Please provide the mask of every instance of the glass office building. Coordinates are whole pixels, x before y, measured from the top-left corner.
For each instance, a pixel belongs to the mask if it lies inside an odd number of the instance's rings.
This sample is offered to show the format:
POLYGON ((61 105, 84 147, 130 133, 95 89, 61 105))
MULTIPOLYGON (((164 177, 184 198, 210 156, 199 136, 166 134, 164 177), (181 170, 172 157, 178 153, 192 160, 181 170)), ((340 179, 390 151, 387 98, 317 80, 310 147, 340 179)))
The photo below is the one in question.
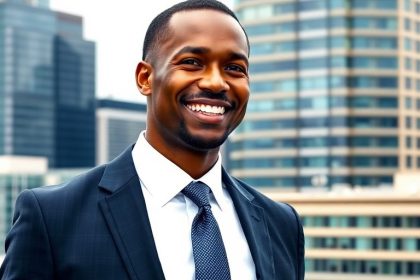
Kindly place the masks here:
POLYGON ((0 155, 22 155, 47 157, 51 167, 76 167, 93 166, 95 157, 95 128, 94 97, 95 93, 94 60, 95 55, 94 44, 82 38, 82 18, 48 10, 48 1, 22 0, 0 1, 0 155))
POLYGON ((54 39, 55 111, 56 116, 55 131, 55 144, 54 167, 59 168, 74 167, 72 168, 90 167, 95 165, 95 108, 96 103, 95 94, 95 45, 91 42, 83 39, 82 28, 82 18, 64 13, 55 13, 57 21, 57 35, 54 39))
POLYGON ((229 167, 233 174, 255 186, 266 187, 278 187, 294 190, 317 185, 332 185, 367 186, 392 185, 395 172, 416 172, 420 167, 420 27, 420 1, 410 0, 236 0, 235 5, 236 12, 248 33, 251 44, 250 70, 251 84, 251 95, 246 118, 231 138, 229 167))

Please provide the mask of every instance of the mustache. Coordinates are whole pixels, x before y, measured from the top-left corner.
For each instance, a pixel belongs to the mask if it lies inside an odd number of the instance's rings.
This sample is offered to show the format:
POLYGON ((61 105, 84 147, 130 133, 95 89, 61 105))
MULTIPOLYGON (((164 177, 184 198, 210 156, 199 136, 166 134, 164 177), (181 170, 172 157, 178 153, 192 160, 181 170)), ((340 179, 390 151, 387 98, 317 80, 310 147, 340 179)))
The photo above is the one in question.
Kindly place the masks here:
POLYGON ((215 100, 228 102, 229 101, 225 92, 213 92, 205 91, 201 91, 199 92, 187 95, 182 98, 184 100, 183 101, 195 99, 210 99, 215 100))

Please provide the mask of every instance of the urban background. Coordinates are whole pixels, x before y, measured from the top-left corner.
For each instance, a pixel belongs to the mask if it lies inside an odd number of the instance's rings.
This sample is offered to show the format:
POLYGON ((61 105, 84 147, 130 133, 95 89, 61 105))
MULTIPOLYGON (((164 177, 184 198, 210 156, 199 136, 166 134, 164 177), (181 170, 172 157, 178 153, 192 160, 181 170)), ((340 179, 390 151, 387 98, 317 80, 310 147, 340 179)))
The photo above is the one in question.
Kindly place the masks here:
MULTIPOLYGON (((236 0, 233 7, 248 33, 251 45, 250 69, 251 97, 245 119, 223 148, 224 164, 234 175, 258 188, 272 198, 292 204, 301 215, 306 235, 306 280, 420 280, 420 0, 236 0)), ((10 228, 15 199, 23 189, 60 183, 96 165, 108 162, 134 141, 145 127, 146 104, 107 98, 98 98, 96 94, 96 43, 83 37, 83 17, 52 9, 48 0, 0 0, 0 244, 10 228)))

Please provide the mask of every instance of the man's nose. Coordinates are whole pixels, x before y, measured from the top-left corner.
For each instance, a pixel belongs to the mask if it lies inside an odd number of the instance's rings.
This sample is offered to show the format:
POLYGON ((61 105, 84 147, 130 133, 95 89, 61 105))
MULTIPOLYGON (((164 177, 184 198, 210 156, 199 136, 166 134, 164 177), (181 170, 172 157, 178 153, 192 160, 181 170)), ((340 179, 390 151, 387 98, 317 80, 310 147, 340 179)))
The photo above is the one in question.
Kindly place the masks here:
POLYGON ((218 92, 225 92, 229 90, 229 86, 225 79, 225 78, 222 71, 219 67, 215 66, 211 66, 213 67, 208 67, 203 73, 203 75, 198 84, 199 88, 203 90, 217 93, 218 92))

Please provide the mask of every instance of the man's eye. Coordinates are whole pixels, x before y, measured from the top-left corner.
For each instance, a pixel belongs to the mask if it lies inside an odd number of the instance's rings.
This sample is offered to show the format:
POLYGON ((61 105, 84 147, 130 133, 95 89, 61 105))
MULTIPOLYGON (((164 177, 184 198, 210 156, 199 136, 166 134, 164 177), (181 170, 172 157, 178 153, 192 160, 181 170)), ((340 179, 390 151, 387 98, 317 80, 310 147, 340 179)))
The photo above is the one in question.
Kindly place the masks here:
POLYGON ((188 59, 183 59, 181 63, 184 64, 199 66, 200 64, 198 60, 196 59, 190 58, 186 58, 188 59))
POLYGON ((238 65, 232 64, 234 65, 230 65, 226 66, 226 70, 231 71, 239 72, 244 73, 246 73, 246 69, 245 71, 244 67, 238 65))

